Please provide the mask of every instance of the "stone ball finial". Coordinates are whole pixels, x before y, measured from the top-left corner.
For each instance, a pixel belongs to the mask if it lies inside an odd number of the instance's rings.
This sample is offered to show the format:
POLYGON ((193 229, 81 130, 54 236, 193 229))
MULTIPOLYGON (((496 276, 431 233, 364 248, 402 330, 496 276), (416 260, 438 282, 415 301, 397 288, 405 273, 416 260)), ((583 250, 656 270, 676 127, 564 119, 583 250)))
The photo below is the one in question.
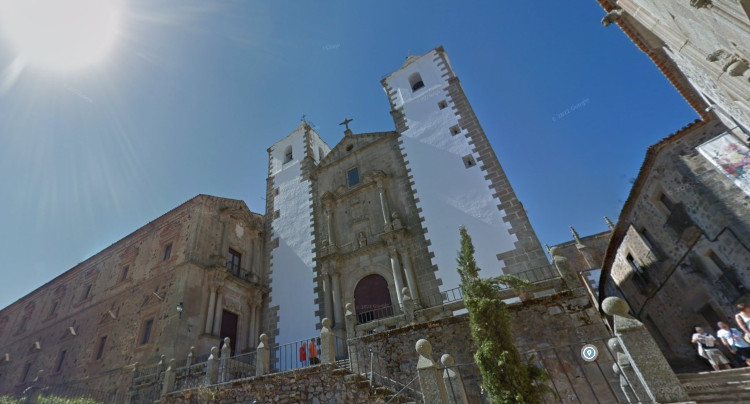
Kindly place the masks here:
POLYGON ((406 295, 410 296, 410 292, 408 288, 409 287, 403 287, 402 290, 402 295, 404 296, 408 296, 406 295))
POLYGON ((419 340, 418 340, 415 346, 417 352, 421 355, 426 356, 430 356, 432 352, 432 347, 430 343, 425 339, 421 339, 419 340))
POLYGON ((219 348, 216 346, 212 346, 210 351, 212 355, 217 356, 219 352, 219 348))
POLYGON ((322 326, 328 328, 330 328, 331 324, 331 320, 328 318, 323 318, 322 321, 322 326))
POLYGON ((620 344, 619 340, 615 337, 608 339, 607 345, 612 351, 617 352, 624 352, 621 345, 620 344))
POLYGON ((440 358, 442 364, 447 367, 453 366, 455 363, 455 359, 449 354, 445 354, 441 356, 441 360, 440 358))
POLYGON ((225 337, 224 340, 223 339, 225 345, 230 345, 230 339, 229 337, 225 337))
POLYGON ((617 315, 626 317, 629 316, 630 307, 626 301, 618 297, 611 296, 605 299, 602 303, 602 308, 605 313, 611 316, 617 315))
POLYGON ((173 369, 177 368, 176 367, 176 362, 175 358, 171 358, 173 359, 170 359, 169 363, 169 367, 171 367, 173 369))
POLYGON ((352 303, 348 303, 345 305, 345 309, 348 311, 353 313, 354 309, 354 307, 352 303))
POLYGON ((619 376, 620 372, 620 368, 618 364, 617 363, 613 363, 612 365, 612 369, 614 374, 619 376))
POLYGON ((259 338, 260 338, 261 342, 265 343, 263 344, 267 343, 268 339, 268 336, 264 333, 262 333, 259 338))

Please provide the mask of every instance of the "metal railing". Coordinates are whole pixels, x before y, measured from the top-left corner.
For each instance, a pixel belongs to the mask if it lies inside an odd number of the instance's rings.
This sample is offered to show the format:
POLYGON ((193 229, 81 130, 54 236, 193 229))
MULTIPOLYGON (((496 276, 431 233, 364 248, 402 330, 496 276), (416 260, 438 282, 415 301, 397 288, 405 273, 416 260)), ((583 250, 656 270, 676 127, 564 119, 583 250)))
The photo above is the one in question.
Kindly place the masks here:
POLYGON ((426 307, 432 307, 441 305, 449 303, 456 301, 463 300, 462 290, 459 286, 455 288, 449 289, 427 297, 426 300, 426 307))
POLYGON ((519 272, 518 273, 508 274, 533 283, 540 282, 560 277, 553 268, 551 265, 545 265, 547 266, 538 267, 519 272))
POLYGON ((321 350, 319 338, 315 337, 314 350, 310 348, 311 341, 309 339, 293 342, 272 347, 270 355, 271 359, 271 373, 286 371, 308 366, 315 365, 320 363, 320 356, 321 350))
POLYGON ((542 397, 545 403, 567 403, 571 402, 594 403, 608 403, 627 402, 619 389, 614 389, 613 385, 619 386, 619 377, 614 373, 613 366, 616 362, 616 356, 607 345, 607 338, 591 341, 523 352, 522 356, 525 361, 538 367, 546 375, 547 381, 540 382, 556 394, 547 394, 542 397), (581 350, 586 345, 594 345, 599 353, 596 360, 588 362, 583 360, 581 350))
POLYGON ((224 382, 256 376, 256 351, 243 354, 237 355, 231 357, 225 361, 224 360, 220 361, 219 370, 219 378, 220 382, 224 382))
POLYGON ((364 324, 376 320, 384 318, 392 317, 396 314, 393 306, 385 306, 376 308, 372 310, 357 313, 357 324, 364 324))
POLYGON ((351 339, 348 342, 348 349, 351 371, 365 378, 369 383, 372 391, 385 388, 392 395, 399 394, 412 400, 410 401, 422 402, 422 396, 418 383, 413 383, 413 379, 411 380, 406 378, 406 374, 399 369, 399 364, 382 358, 368 346, 363 344, 359 344, 357 340, 351 339))

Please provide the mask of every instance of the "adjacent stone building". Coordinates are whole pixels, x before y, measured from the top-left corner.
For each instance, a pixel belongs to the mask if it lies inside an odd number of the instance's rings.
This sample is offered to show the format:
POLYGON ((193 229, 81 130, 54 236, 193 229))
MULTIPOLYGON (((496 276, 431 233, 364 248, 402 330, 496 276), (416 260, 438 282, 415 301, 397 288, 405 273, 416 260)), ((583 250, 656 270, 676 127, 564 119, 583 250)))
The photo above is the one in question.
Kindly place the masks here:
POLYGON ((599 297, 622 296, 630 305, 631 313, 648 327, 674 368, 684 370, 702 368, 705 364, 689 340, 696 324, 714 330, 718 320, 732 321, 736 303, 748 303, 747 289, 750 284, 750 191, 750 97, 750 3, 744 0, 712 1, 598 0, 607 12, 602 22, 605 26, 615 23, 648 55, 702 119, 650 147, 630 195, 624 206, 604 258, 599 297))
POLYGON ((674 367, 687 370, 702 364, 690 339, 694 327, 699 325, 713 331, 718 321, 734 321, 735 304, 746 301, 750 279, 750 197, 715 168, 696 148, 721 135, 728 136, 726 127, 718 120, 696 122, 651 147, 620 217, 606 255, 600 293, 601 297, 620 296, 627 300, 634 315, 645 323, 674 367))
POLYGON ((124 392, 130 382, 132 364, 158 361, 161 355, 172 357, 186 357, 191 345, 197 348, 196 354, 205 354, 225 336, 233 338, 235 350, 245 350, 257 344, 261 301, 267 290, 262 266, 263 216, 250 212, 243 201, 199 195, 137 230, 0 311, 0 393, 23 389, 39 377, 43 384, 57 384, 72 380, 90 379, 86 386, 93 389, 124 392))

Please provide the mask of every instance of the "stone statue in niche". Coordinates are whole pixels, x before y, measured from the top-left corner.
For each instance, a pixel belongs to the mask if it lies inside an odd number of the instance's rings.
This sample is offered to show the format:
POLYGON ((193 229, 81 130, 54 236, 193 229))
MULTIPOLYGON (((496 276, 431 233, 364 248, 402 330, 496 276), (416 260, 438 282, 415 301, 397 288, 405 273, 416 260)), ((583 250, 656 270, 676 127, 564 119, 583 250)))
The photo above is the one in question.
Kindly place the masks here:
POLYGON ((391 222, 393 230, 397 230, 401 228, 402 228, 402 223, 400 219, 399 213, 394 211, 391 216, 392 218, 392 222, 391 222))
POLYGON ((365 247, 367 244, 367 238, 363 231, 362 233, 361 230, 358 235, 358 244, 359 248, 365 247))

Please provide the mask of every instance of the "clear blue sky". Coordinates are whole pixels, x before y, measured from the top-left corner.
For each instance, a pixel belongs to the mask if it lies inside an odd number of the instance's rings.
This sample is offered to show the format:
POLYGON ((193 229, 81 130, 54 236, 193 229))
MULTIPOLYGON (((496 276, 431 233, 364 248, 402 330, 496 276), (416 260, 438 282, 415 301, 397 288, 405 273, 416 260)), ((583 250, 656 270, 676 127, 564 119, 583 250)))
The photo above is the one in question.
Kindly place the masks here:
MULTIPOLYGON (((253 211, 263 212, 268 146, 294 130, 304 113, 331 147, 343 136, 339 121, 352 116, 354 132, 393 130, 388 102, 379 82, 382 76, 397 69, 409 53, 420 54, 443 44, 485 131, 543 243, 555 244, 570 239, 569 224, 583 235, 607 230, 602 215, 616 219, 648 147, 697 117, 647 57, 615 26, 604 28, 599 22, 604 13, 595 1, 489 2, 447 1, 195 1, 128 0, 118 39, 101 65, 64 74, 28 67, 0 96, 0 308, 12 302, 191 197, 203 193, 244 200, 253 211), (578 103, 584 104, 562 117, 557 116, 578 103)), ((3 37, 0 41, 0 72, 15 59, 15 51, 3 37)))

